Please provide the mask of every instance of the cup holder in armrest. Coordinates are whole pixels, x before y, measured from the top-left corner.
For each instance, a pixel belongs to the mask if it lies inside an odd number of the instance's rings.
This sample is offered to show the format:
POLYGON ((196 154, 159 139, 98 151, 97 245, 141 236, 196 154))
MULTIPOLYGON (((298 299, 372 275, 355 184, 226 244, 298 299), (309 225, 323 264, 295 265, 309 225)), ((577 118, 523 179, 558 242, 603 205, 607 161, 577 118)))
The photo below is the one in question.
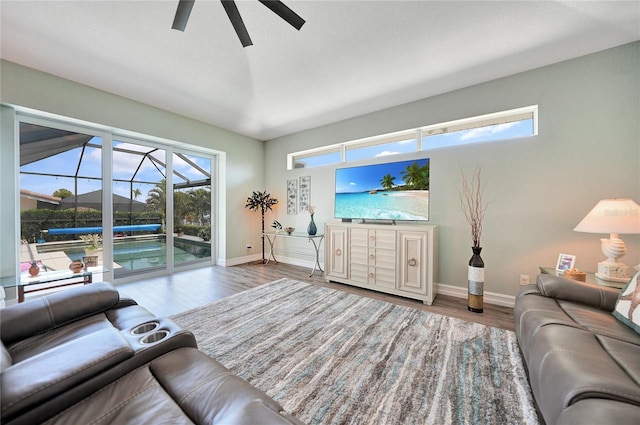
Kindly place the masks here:
POLYGON ((159 330, 161 331, 154 332, 147 335, 146 335, 140 339, 140 343, 143 344, 148 345, 156 343, 160 341, 161 341, 169 336, 170 332, 166 330, 159 330))
POLYGON ((160 322, 148 322, 139 325, 133 328, 131 331, 132 334, 137 335, 148 333, 156 329, 160 326, 160 322))

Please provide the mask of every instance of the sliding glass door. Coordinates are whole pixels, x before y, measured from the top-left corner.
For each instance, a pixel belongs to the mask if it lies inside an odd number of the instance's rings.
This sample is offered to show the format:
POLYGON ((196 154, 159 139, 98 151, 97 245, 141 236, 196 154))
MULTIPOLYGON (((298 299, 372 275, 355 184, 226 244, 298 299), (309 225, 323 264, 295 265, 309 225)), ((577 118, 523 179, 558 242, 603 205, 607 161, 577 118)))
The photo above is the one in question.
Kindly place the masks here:
POLYGON ((205 261, 211 261, 212 198, 211 183, 212 159, 204 156, 175 151, 173 155, 173 206, 174 238, 174 265, 179 266, 205 261))
POLYGON ((72 260, 81 259, 91 266, 105 268, 116 278, 129 278, 144 273, 171 273, 174 269, 213 263, 212 241, 216 241, 214 207, 215 192, 212 177, 215 173, 216 155, 182 149, 150 140, 116 136, 112 133, 37 119, 23 118, 20 123, 20 183, 22 256, 20 265, 26 270, 34 260, 46 270, 66 270, 72 260))
POLYGON ((90 246, 91 235, 96 234, 95 242, 99 243, 103 219, 102 174, 102 137, 65 126, 52 127, 33 122, 20 122, 20 226, 21 240, 20 269, 23 274, 33 261, 44 271, 67 270, 72 260, 82 260, 90 246))
POLYGON ((167 255, 167 241, 165 229, 166 207, 166 184, 167 168, 166 164, 167 150, 135 141, 114 140, 113 145, 112 189, 113 197, 113 238, 112 245, 114 277, 119 278, 143 272, 163 270, 168 268, 167 255))

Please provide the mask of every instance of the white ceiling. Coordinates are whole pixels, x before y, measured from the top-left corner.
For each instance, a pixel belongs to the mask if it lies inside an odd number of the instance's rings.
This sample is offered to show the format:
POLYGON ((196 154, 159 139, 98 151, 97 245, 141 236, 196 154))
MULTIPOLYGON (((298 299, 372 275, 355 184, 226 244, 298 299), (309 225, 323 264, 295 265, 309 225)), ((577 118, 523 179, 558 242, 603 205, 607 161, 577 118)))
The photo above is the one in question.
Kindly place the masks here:
POLYGON ((598 51, 640 39, 640 1, 362 1, 284 0, 286 4, 307 21, 299 33, 256 0, 237 0, 238 7, 255 45, 243 49, 219 0, 196 0, 185 33, 170 29, 179 0, 113 1, 0 1, 1 46, 0 55, 5 59, 262 140, 267 140, 598 51))

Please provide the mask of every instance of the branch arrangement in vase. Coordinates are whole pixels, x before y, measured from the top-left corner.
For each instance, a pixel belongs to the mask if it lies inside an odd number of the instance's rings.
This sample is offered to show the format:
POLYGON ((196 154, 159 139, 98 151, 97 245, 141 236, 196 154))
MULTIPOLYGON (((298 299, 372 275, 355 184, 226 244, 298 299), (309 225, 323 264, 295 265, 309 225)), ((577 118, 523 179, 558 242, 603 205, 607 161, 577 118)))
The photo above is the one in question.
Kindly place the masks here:
POLYGON ((477 167, 470 179, 467 178, 461 168, 462 181, 462 185, 459 189, 461 209, 467 221, 471 227, 472 247, 480 247, 480 240, 483 228, 483 222, 485 215, 485 211, 490 203, 483 203, 483 186, 481 182, 481 168, 477 167))

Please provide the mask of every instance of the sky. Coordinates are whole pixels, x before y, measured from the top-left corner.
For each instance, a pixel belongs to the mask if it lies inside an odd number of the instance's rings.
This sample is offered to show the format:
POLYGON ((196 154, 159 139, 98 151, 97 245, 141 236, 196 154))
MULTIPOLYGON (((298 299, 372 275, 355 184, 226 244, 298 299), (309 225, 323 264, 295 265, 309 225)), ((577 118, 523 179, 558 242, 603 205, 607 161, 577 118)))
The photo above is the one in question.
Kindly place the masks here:
MULTIPOLYGON (((533 119, 484 127, 437 135, 423 138, 422 145, 422 150, 428 153, 429 150, 438 148, 459 146, 472 143, 522 138, 533 134, 533 119)), ((393 143, 373 146, 347 151, 347 161, 353 161, 405 153, 416 152, 416 140, 412 139, 393 143)), ((337 153, 303 159, 307 167, 341 163, 341 153, 337 153)))
MULTIPOLYGON (((79 175, 77 193, 75 187, 74 178, 20 174, 20 188, 47 195, 51 195, 57 190, 62 188, 70 190, 74 194, 82 194, 101 189, 101 163, 102 149, 98 148, 87 147, 78 170, 78 165, 81 153, 81 148, 74 149, 21 167, 21 171, 25 171, 58 175, 75 175, 77 169, 79 175)), ((136 154, 113 151, 113 175, 114 179, 130 180, 136 169, 140 167, 136 175, 136 180, 156 183, 162 180, 167 172, 159 164, 157 168, 148 158, 140 165, 141 156, 136 154)), ((175 170, 179 172, 189 179, 198 180, 205 178, 200 172, 179 157, 174 155, 173 165, 175 170)), ((114 147, 139 152, 148 152, 153 149, 146 146, 121 142, 114 142, 114 147)), ((130 194, 130 184, 123 182, 114 182, 113 192, 128 198, 130 194)), ((211 161, 205 158, 201 158, 190 155, 184 155, 189 159, 197 164, 205 170, 211 172, 211 161)), ((133 189, 139 188, 142 194, 137 200, 144 202, 149 191, 156 184, 142 184, 134 183, 133 189)), ((162 163, 166 163, 166 151, 158 150, 151 155, 162 163)), ((98 137, 94 137, 89 144, 101 145, 103 141, 98 137)), ((179 177, 174 175, 174 183, 184 181, 179 177)))

